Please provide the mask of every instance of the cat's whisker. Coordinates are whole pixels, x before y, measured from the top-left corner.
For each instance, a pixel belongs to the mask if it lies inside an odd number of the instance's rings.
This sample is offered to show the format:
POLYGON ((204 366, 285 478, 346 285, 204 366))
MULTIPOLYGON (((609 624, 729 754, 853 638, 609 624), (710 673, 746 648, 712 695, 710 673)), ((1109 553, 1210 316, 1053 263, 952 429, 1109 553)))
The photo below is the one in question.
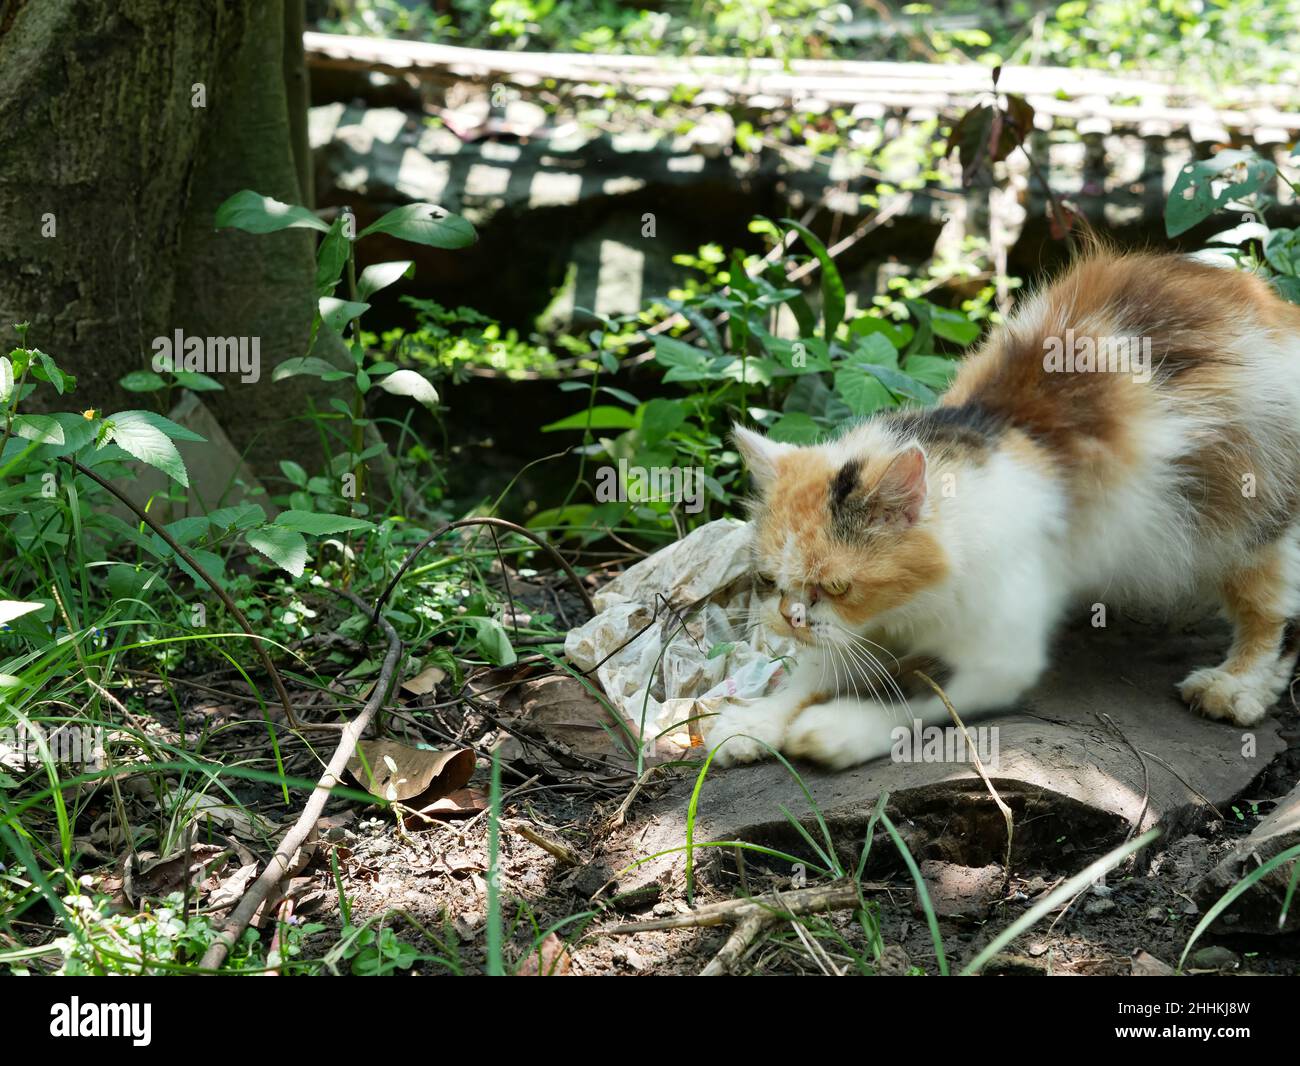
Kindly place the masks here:
MULTIPOLYGON (((890 696, 891 705, 899 700, 905 708, 908 703, 906 697, 893 674, 869 649, 859 644, 847 643, 846 647, 863 662, 869 673, 873 673, 880 678, 890 696)), ((858 636, 842 626, 836 626, 838 630, 850 637, 858 636)), ((894 664, 898 664, 897 657, 894 664)))

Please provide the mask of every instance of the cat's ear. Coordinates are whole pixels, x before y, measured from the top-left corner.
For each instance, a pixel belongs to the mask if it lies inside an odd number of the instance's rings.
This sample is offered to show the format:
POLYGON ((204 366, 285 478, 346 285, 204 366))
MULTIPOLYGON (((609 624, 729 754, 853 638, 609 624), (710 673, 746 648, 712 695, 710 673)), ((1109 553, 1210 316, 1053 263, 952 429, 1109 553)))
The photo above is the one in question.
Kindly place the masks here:
POLYGON ((894 458, 881 476, 872 493, 873 508, 886 520, 912 526, 919 518, 926 498, 927 488, 926 478, 927 460, 924 452, 919 445, 913 444, 894 458))
POLYGON ((775 480, 777 458, 793 449, 792 445, 773 441, 766 437, 738 425, 734 425, 732 435, 738 449, 758 488, 765 492, 775 480))

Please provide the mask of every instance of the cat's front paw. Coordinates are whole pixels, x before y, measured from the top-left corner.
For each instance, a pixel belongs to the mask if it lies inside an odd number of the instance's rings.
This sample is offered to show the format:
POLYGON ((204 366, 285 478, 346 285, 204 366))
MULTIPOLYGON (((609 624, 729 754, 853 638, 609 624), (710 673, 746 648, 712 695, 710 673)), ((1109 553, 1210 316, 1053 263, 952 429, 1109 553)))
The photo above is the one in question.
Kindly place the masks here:
POLYGON ((1180 695, 1188 705, 1207 717, 1245 727, 1256 725, 1265 717, 1269 706, 1274 702, 1273 695, 1266 687, 1219 668, 1207 667, 1192 672, 1179 686, 1180 695))
POLYGON ((810 759, 833 769, 844 769, 888 754, 891 745, 889 716, 883 708, 866 702, 838 700, 809 707, 792 721, 786 733, 783 749, 786 753, 810 759))
POLYGON ((786 709, 767 700, 761 700, 749 706, 734 708, 721 712, 708 722, 705 740, 711 748, 717 748, 713 760, 716 765, 724 767, 752 762, 768 757, 781 746, 789 716, 786 709))

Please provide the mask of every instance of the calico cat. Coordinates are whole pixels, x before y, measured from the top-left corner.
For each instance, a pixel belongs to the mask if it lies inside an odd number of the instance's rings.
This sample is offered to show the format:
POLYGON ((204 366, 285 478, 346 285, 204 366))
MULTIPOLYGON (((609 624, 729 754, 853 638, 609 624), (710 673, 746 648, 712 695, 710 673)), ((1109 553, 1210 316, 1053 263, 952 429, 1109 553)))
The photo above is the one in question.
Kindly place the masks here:
POLYGON ((1058 280, 1032 297, 965 362, 938 406, 871 417, 828 443, 798 448, 737 427, 734 438, 760 493, 753 506, 754 571, 765 586, 761 621, 805 646, 783 688, 753 704, 728 710, 709 721, 706 738, 724 765, 767 755, 761 743, 841 769, 889 753, 894 726, 951 722, 937 695, 905 703, 890 673, 890 654, 931 656, 952 668, 944 690, 959 714, 1008 708, 1044 671, 1053 634, 1073 605, 1097 602, 1167 608, 1190 602, 1222 606, 1235 631, 1225 662, 1195 670, 1178 686, 1183 700, 1209 717, 1247 728, 1261 720, 1289 683, 1297 654, 1283 639, 1287 624, 1300 608, 1300 309, 1285 302, 1260 278, 1178 256, 1093 250, 1058 280))

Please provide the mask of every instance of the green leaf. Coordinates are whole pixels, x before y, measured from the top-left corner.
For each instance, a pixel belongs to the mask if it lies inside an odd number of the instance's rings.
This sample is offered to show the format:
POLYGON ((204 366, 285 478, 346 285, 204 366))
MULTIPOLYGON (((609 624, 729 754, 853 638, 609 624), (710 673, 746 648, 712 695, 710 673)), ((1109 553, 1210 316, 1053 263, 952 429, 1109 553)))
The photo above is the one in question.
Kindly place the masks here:
POLYGON ((784 414, 775 422, 768 433, 769 439, 779 442, 801 445, 812 444, 818 440, 823 431, 820 425, 808 414, 800 411, 792 411, 784 414))
POLYGON ((149 392, 166 387, 166 381, 158 374, 149 370, 139 370, 127 374, 119 379, 119 385, 124 389, 131 392, 149 392))
POLYGON ((898 368, 898 353, 895 347, 883 333, 876 332, 855 339, 852 354, 852 363, 864 363, 887 368, 898 368))
POLYGON ((282 460, 279 464, 281 471, 292 484, 300 488, 306 486, 308 478, 306 470, 298 463, 288 460, 282 460))
POLYGON ((350 531, 375 529, 374 524, 365 520, 325 513, 295 510, 288 510, 281 513, 274 521, 272 528, 278 528, 311 535, 330 535, 350 531))
POLYGON ((514 663, 517 657, 504 627, 495 619, 477 616, 469 616, 464 619, 474 631, 476 647, 491 664, 498 666, 508 666, 514 663))
POLYGON ((372 264, 364 269, 357 282, 357 294, 359 299, 366 300, 373 294, 391 285, 404 276, 409 277, 414 273, 414 262, 409 260, 372 264))
POLYGON ((379 380, 378 384, 380 388, 394 395, 407 396, 431 410, 435 410, 439 402, 439 396, 433 385, 420 374, 412 370, 400 369, 379 380))
POLYGON ((288 359, 278 365, 272 373, 272 381, 279 381, 295 376, 304 374, 316 377, 321 377, 326 374, 342 373, 338 367, 323 359, 311 356, 302 356, 288 359))
POLYGON ((146 412, 128 411, 113 415, 107 421, 112 424, 106 435, 104 443, 113 443, 140 461, 161 471, 182 485, 189 487, 188 477, 183 461, 172 440, 167 434, 145 417, 146 412))
POLYGON ((249 503, 218 509, 210 512, 207 517, 214 527, 220 530, 243 530, 262 524, 266 519, 265 511, 259 504, 249 503))
POLYGON ((1276 165, 1250 151, 1226 148, 1210 159, 1185 165, 1172 186, 1166 205, 1166 230, 1169 237, 1177 236, 1200 223, 1229 202, 1251 194, 1266 186, 1276 174, 1276 165))
POLYGON ((32 375, 35 379, 47 382, 53 385, 56 391, 60 395, 75 388, 75 377, 62 371, 52 357, 42 351, 33 349, 29 351, 32 361, 30 368, 32 375))
POLYGON ((853 319, 848 328, 851 335, 866 336, 875 333, 882 333, 896 349, 902 350, 916 333, 909 323, 896 323, 886 318, 868 313, 864 313, 853 319))
POLYGON ((725 375, 722 368, 734 361, 734 356, 712 357, 708 352, 671 337, 655 336, 653 341, 656 352, 656 362, 669 368, 663 380, 667 382, 690 382, 722 379, 725 375))
POLYGON ((936 306, 927 300, 913 299, 904 301, 917 326, 913 336, 906 350, 906 354, 927 354, 933 350, 933 333, 932 314, 936 306))
POLYGON ((711 352, 716 355, 722 355, 724 350, 717 327, 708 317, 699 310, 676 300, 666 300, 665 305, 683 316, 703 337, 711 352))
POLYGON ((828 342, 832 340, 839 325, 843 319, 846 303, 846 291, 841 275, 823 243, 806 227, 795 220, 783 219, 782 225, 788 226, 800 234, 819 262, 822 268, 821 289, 822 294, 823 338, 828 342))
POLYGON ((473 244, 476 239, 474 228, 468 221, 437 206, 426 203, 416 203, 397 208, 387 213, 363 231, 360 238, 375 233, 385 233, 401 239, 441 249, 459 249, 473 244))
POLYGON ((180 545, 187 546, 208 532, 210 525, 210 520, 208 516, 187 516, 176 520, 165 525, 164 528, 180 545))
POLYGON ((541 427, 541 432, 550 432, 566 430, 602 429, 628 429, 635 428, 637 423, 634 415, 626 409, 609 405, 595 405, 589 409, 585 409, 565 418, 541 427))
POLYGON ((902 370, 910 377, 936 391, 941 391, 947 387, 956 373, 958 366, 957 360, 935 355, 911 355, 902 363, 902 370))
MULTIPOLYGON (((223 577, 225 566, 225 561, 220 555, 201 549, 191 549, 190 554, 198 565, 219 585, 224 587, 225 583, 223 577)), ((188 576, 201 589, 206 589, 208 584, 195 569, 189 566, 183 559, 177 558, 176 563, 180 570, 188 576)))
POLYGON ((198 434, 165 417, 149 411, 128 411, 111 417, 120 418, 122 414, 128 414, 161 431, 173 440, 201 443, 206 443, 206 439, 198 434))
POLYGON ((12 424, 12 433, 21 438, 43 444, 62 445, 65 439, 63 427, 53 417, 41 415, 28 414, 14 416, 12 424))
POLYGON ((253 233, 268 233, 290 228, 309 228, 328 233, 330 227, 307 208, 301 206, 286 204, 246 188, 228 198, 217 210, 214 221, 217 228, 230 227, 253 233))
POLYGON ((879 366, 869 363, 858 363, 861 368, 877 378, 893 395, 913 400, 922 404, 932 404, 937 398, 933 390, 900 371, 889 367, 879 366))
POLYGON ((888 389, 872 374, 858 366, 845 366, 836 371, 834 379, 836 391, 843 399, 855 416, 866 416, 882 408, 894 406, 894 401, 888 389))
POLYGON ((178 384, 195 392, 214 391, 224 391, 224 386, 207 374, 189 371, 174 371, 174 376, 178 384))
POLYGON ((6 357, 0 357, 0 403, 7 403, 14 390, 15 381, 12 362, 6 357))
POLYGON ((27 614, 41 609, 45 605, 38 602, 29 602, 9 600, 0 600, 0 625, 5 625, 14 620, 27 614))
POLYGON ((245 537, 249 545, 295 577, 300 577, 304 571, 308 553, 306 541, 300 533, 287 529, 269 526, 248 532, 245 537))
POLYGON ((50 442, 37 449, 33 457, 38 460, 48 460, 72 453, 91 443, 97 435, 98 427, 96 421, 87 419, 82 415, 71 412, 62 412, 51 416, 62 429, 63 439, 59 442, 50 442))
POLYGON ((648 446, 653 446, 679 427, 685 421, 685 412, 680 402, 660 398, 656 398, 647 402, 640 410, 640 428, 642 441, 648 446))
POLYGON ((340 280, 343 269, 347 262, 351 242, 343 230, 348 216, 341 212, 330 227, 317 252, 317 265, 315 284, 318 297, 330 296, 340 280))
POLYGON ((1265 244, 1265 256, 1270 265, 1281 274, 1291 277, 1300 276, 1300 230, 1281 228, 1272 231, 1265 244))
POLYGON ((329 328, 336 333, 341 334, 348 323, 362 314, 369 308, 369 303, 348 301, 327 296, 319 297, 319 311, 322 319, 329 328))
POLYGON ((1300 278, 1276 276, 1271 279, 1271 283, 1283 298, 1294 304, 1300 305, 1300 278))
POLYGON ((933 332, 939 336, 963 346, 969 345, 979 336, 981 329, 979 324, 970 320, 967 316, 957 311, 931 304, 930 322, 933 332))

